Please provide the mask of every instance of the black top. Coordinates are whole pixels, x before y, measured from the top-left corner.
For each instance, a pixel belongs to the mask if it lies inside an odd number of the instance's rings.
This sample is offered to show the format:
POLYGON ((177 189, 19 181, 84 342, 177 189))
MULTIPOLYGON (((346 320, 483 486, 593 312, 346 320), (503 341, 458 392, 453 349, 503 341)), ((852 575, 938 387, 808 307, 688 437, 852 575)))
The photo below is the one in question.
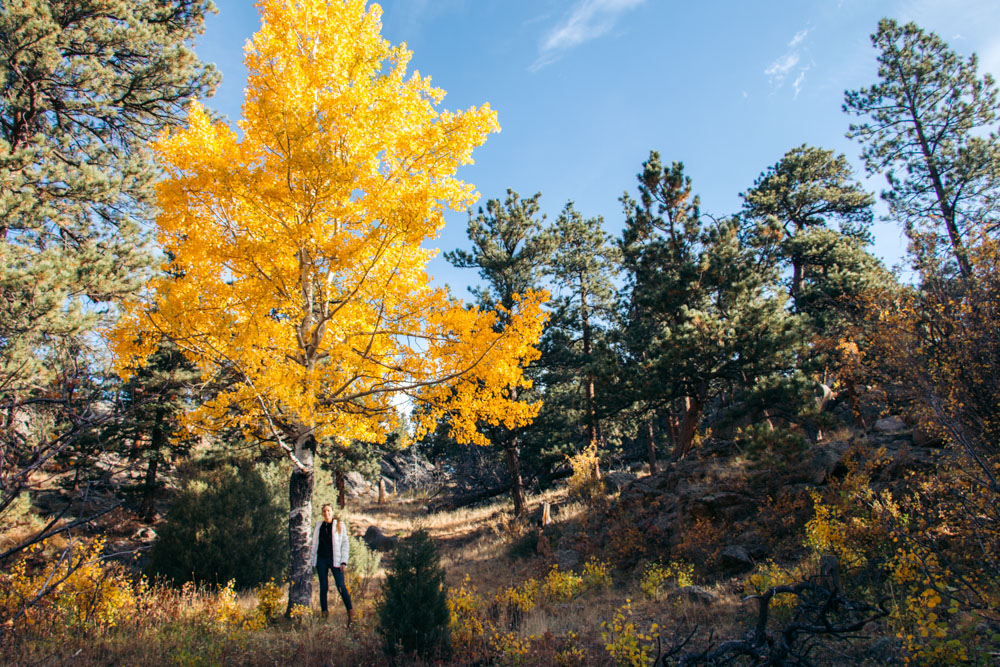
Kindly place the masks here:
POLYGON ((333 558, 332 531, 332 524, 325 521, 320 524, 317 558, 321 558, 331 562, 333 558))

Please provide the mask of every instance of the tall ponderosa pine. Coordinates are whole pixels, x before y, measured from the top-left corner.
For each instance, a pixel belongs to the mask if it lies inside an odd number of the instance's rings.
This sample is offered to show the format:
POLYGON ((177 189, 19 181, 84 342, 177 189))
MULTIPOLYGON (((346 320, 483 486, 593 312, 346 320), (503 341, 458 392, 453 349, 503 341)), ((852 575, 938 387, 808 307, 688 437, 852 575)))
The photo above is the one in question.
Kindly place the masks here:
POLYGON ((571 383, 582 399, 586 445, 596 449, 600 434, 596 384, 602 374, 597 349, 609 323, 614 320, 617 294, 614 279, 620 268, 620 253, 612 238, 603 231, 603 218, 584 218, 569 201, 551 229, 554 242, 554 250, 549 260, 548 272, 556 289, 552 317, 543 342, 543 362, 547 369, 547 389, 553 389, 552 384, 557 381, 571 383))
POLYGON ((766 170, 755 182, 753 188, 741 195, 744 201, 744 216, 759 224, 755 241, 761 245, 764 254, 792 267, 789 293, 796 305, 807 268, 803 254, 791 252, 802 244, 793 245, 788 242, 815 227, 830 227, 832 222, 837 222, 841 233, 862 243, 869 240, 873 198, 853 178, 852 170, 844 155, 835 156, 833 152, 811 146, 803 145, 787 152, 778 163, 766 170), (781 227, 777 234, 768 224, 772 216, 781 227))
POLYGON ((972 277, 966 237, 972 228, 996 230, 1000 217, 997 206, 1000 195, 1000 140, 995 130, 1000 105, 993 79, 988 73, 979 78, 975 54, 964 61, 938 36, 911 23, 901 26, 891 19, 883 19, 871 39, 879 51, 879 81, 871 87, 845 93, 844 111, 869 119, 851 127, 847 137, 856 138, 864 145, 862 155, 869 173, 885 173, 890 189, 882 194, 889 204, 891 216, 904 226, 911 241, 919 270, 935 272, 948 256, 963 278, 972 277))
MULTIPOLYGON (((149 261, 141 229, 157 172, 145 142, 179 121, 189 99, 210 95, 217 79, 215 70, 198 62, 190 43, 201 30, 210 2, 193 0, 6 0, 0 3, 0 443, 5 459, 0 469, 0 514, 40 480, 33 472, 57 456, 76 461, 81 473, 89 458, 69 455, 92 450, 101 427, 115 416, 107 403, 109 382, 93 330, 111 313, 107 304, 138 289, 149 261)), ((42 534, 33 535, 0 556, 0 567, 33 540, 72 528, 74 522, 53 521, 42 534)), ((26 607, 38 603, 57 582, 51 581, 24 597, 26 607)))
POLYGON ((892 283, 891 276, 865 248, 869 242, 873 199, 855 179, 845 157, 823 149, 803 145, 787 152, 779 162, 765 171, 743 196, 744 234, 761 258, 782 270, 791 267, 789 290, 795 312, 801 314, 809 328, 810 347, 799 368, 813 372, 814 379, 825 384, 838 373, 841 341, 847 325, 861 315, 862 298, 872 290, 892 283))
POLYGON ((628 301, 622 338, 628 358, 622 374, 628 401, 668 412, 674 459, 683 457, 692 446, 696 429, 710 400, 724 391, 729 395, 749 391, 764 379, 787 376, 794 367, 796 348, 803 342, 797 318, 786 313, 784 295, 775 293, 777 271, 758 262, 752 249, 742 243, 736 221, 726 220, 703 227, 698 198, 691 195, 691 183, 679 162, 664 168, 657 152, 652 152, 639 177, 639 201, 624 196, 626 223, 622 241, 623 263, 628 277, 628 301))
POLYGON ((149 216, 148 205, 157 171, 145 144, 165 128, 179 122, 183 108, 192 98, 210 96, 217 79, 215 70, 199 62, 190 46, 212 4, 206 0, 16 0, 0 4, 0 395, 20 396, 31 386, 43 385, 58 365, 51 357, 65 337, 90 329, 105 311, 99 305, 136 290, 149 259, 139 224, 149 216))
POLYGON ((204 373, 235 378, 229 389, 185 415, 188 420, 216 430, 236 419, 247 437, 263 439, 281 448, 294 465, 289 481, 290 584, 287 609, 311 603, 312 569, 309 562, 315 465, 324 443, 381 442, 395 429, 399 401, 414 401, 425 406, 413 428, 418 439, 445 413, 458 440, 488 444, 476 426, 485 421, 517 427, 531 420, 537 409, 514 400, 507 389, 525 384, 521 368, 534 358, 543 323, 540 294, 526 293, 499 314, 467 308, 431 283, 425 267, 433 253, 420 246, 443 228, 443 207, 466 208, 474 201, 474 188, 454 177, 456 171, 499 125, 489 106, 453 113, 438 109, 445 93, 420 75, 405 76, 411 53, 403 46, 392 47, 381 35, 380 8, 363 0, 262 0, 262 27, 245 49, 249 75, 240 134, 193 104, 186 129, 159 140, 154 146, 168 174, 158 185, 158 237, 171 260, 171 274, 153 282, 149 301, 130 303, 112 340, 122 375, 128 375, 166 335, 204 373))
MULTIPOLYGON (((488 309, 500 307, 501 312, 509 312, 524 294, 540 289, 544 268, 552 248, 551 240, 543 231, 541 223, 544 217, 538 218, 540 193, 523 200, 517 193, 508 189, 506 200, 490 199, 483 210, 482 206, 474 217, 470 211, 467 233, 472 245, 472 251, 458 250, 445 253, 445 257, 457 268, 476 268, 487 286, 472 289, 481 306, 488 309)), ((508 431, 500 435, 508 466, 515 515, 521 516, 526 509, 519 451, 519 437, 516 431, 508 431)), ((518 400, 519 387, 511 386, 507 390, 511 400, 518 400)), ((496 324, 502 330, 510 323, 502 316, 496 324)))

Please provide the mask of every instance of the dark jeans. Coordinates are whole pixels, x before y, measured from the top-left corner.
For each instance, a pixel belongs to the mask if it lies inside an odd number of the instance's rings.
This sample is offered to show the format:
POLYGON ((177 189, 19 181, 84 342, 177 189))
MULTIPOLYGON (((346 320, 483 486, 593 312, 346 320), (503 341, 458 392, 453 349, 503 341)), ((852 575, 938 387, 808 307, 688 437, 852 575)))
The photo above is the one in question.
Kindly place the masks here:
POLYGON ((331 561, 318 556, 316 566, 320 587, 319 592, 321 609, 324 613, 328 611, 328 606, 327 597, 329 588, 328 575, 328 571, 333 572, 334 582, 343 601, 346 610, 350 611, 352 607, 351 597, 345 583, 344 574, 339 567, 334 567, 331 561))

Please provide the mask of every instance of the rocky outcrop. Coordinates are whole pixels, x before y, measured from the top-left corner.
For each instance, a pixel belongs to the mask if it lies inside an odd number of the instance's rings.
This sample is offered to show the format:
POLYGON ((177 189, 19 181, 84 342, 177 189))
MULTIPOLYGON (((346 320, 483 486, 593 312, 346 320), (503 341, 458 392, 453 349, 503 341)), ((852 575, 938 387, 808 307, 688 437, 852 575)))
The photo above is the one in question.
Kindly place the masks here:
MULTIPOLYGON (((874 462, 872 484, 877 490, 906 484, 907 472, 916 469, 930 470, 939 465, 945 450, 916 446, 912 431, 900 417, 891 417, 878 421, 871 431, 845 439, 819 443, 803 449, 778 453, 770 452, 751 460, 729 441, 708 443, 698 457, 667 463, 659 473, 637 478, 623 485, 615 512, 636 527, 648 546, 669 558, 683 557, 699 566, 705 574, 731 576, 749 571, 761 560, 789 556, 802 549, 801 536, 804 523, 812 516, 812 501, 809 492, 835 481, 864 459, 874 462)), ((611 544, 610 533, 629 526, 603 526, 595 537, 598 544, 611 544)), ((556 552, 571 545, 560 542, 556 552)))
POLYGON ((435 466, 420 454, 414 447, 398 452, 392 452, 383 457, 380 463, 382 476, 386 481, 388 487, 394 492, 398 492, 425 488, 435 483, 435 466))

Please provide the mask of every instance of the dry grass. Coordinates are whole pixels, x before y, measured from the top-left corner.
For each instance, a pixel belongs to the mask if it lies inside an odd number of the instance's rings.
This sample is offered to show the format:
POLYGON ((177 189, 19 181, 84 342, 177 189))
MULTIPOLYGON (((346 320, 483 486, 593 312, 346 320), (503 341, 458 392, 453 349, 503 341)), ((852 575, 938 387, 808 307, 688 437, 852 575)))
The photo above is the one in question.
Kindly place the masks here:
MULTIPOLYGON (((362 598, 355 592, 355 626, 349 633, 343 629, 345 614, 335 591, 331 592, 329 621, 315 614, 295 620, 278 619, 265 627, 251 630, 213 625, 210 619, 217 613, 218 593, 205 589, 174 593, 164 587, 155 618, 135 619, 130 628, 111 628, 86 636, 62 636, 22 643, 9 653, 8 664, 71 663, 78 665, 119 664, 375 665, 385 663, 375 626, 375 593, 362 598)), ((403 537, 422 527, 439 544, 449 587, 458 587, 467 577, 487 605, 499 590, 516 586, 530 579, 543 580, 552 564, 551 551, 545 556, 523 548, 513 553, 520 543, 529 544, 537 528, 514 520, 507 497, 482 506, 432 514, 425 512, 425 497, 394 497, 382 505, 367 500, 348 508, 351 531, 362 536, 369 525, 376 525, 385 533, 403 537)), ((525 615, 515 634, 533 647, 520 664, 551 664, 555 651, 544 646, 573 647, 586 655, 583 664, 610 664, 601 627, 630 598, 637 628, 644 631, 653 622, 675 634, 686 628, 714 628, 720 637, 739 635, 746 612, 732 593, 717 585, 713 590, 719 601, 710 606, 682 599, 648 600, 639 589, 638 575, 631 571, 613 571, 612 587, 584 592, 565 602, 542 601, 525 615)), ((552 529, 557 535, 592 515, 594 503, 570 499, 564 487, 529 498, 528 515, 534 515, 544 501, 558 507, 552 529)), ((251 615, 259 602, 254 592, 241 595, 237 601, 242 614, 251 615)), ((491 652, 502 628, 487 626, 481 641, 491 652)), ((313 610, 318 609, 318 587, 314 587, 313 610)), ((383 572, 378 573, 372 590, 376 591, 383 572)), ((666 644, 673 642, 673 635, 663 637, 666 644)))

